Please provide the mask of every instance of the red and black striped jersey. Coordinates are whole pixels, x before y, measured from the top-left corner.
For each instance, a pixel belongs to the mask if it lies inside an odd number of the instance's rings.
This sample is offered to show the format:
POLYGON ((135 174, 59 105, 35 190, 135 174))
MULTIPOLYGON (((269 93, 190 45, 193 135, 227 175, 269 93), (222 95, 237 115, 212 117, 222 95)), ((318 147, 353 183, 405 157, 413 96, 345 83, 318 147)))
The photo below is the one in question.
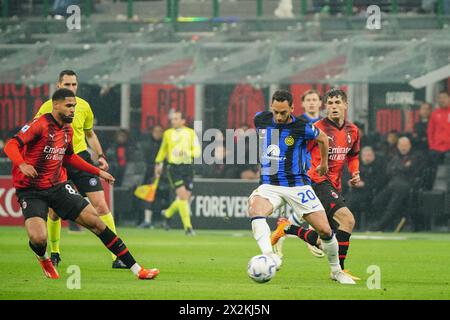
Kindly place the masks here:
POLYGON ((38 177, 34 178, 27 177, 22 173, 17 165, 13 165, 12 171, 14 187, 17 189, 31 188, 40 190, 47 189, 55 185, 67 180, 66 170, 62 166, 63 160, 65 154, 73 154, 72 140, 73 134, 73 130, 69 124, 65 124, 61 127, 51 114, 45 114, 26 124, 14 137, 19 143, 21 154, 27 164, 32 165, 38 173, 38 177))
POLYGON ((313 124, 328 136, 329 146, 328 164, 329 170, 327 174, 323 176, 319 176, 315 169, 320 165, 321 160, 319 147, 316 141, 311 141, 309 145, 309 149, 311 153, 311 167, 308 173, 314 183, 319 183, 328 180, 339 192, 342 187, 342 177, 344 164, 348 161, 348 165, 350 173, 354 173, 359 171, 359 161, 358 157, 360 149, 360 141, 359 132, 357 126, 346 120, 340 129, 334 122, 327 118, 325 118, 313 124))

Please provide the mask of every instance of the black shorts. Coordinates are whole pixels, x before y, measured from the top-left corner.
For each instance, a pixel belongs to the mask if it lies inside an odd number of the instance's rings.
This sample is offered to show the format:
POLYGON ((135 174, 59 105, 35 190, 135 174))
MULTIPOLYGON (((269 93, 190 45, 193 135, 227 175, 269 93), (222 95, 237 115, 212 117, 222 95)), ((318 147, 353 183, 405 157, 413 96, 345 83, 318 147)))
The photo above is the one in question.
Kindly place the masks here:
POLYGON ((312 186, 317 196, 321 202, 325 210, 330 224, 333 230, 337 223, 334 221, 333 217, 336 211, 343 207, 347 207, 345 200, 341 193, 336 190, 329 181, 326 181, 316 184, 314 182, 312 186))
POLYGON ((32 217, 39 217, 45 220, 47 220, 48 211, 49 207, 53 209, 59 217, 63 219, 76 220, 84 208, 90 204, 78 193, 76 191, 71 183, 68 180, 67 182, 59 184, 49 189, 44 190, 22 189, 17 189, 16 194, 25 220, 32 217))
POLYGON ((189 164, 182 164, 178 165, 172 164, 167 165, 167 172, 170 183, 172 188, 176 190, 178 187, 185 186, 187 190, 192 191, 193 187, 193 183, 194 171, 193 165, 189 164))
MULTIPOLYGON (((92 175, 86 172, 75 169, 71 166, 67 166, 68 179, 71 180, 76 187, 79 193, 85 198, 87 192, 94 192, 103 190, 99 177, 95 175, 92 175)), ((93 162, 88 151, 81 151, 78 155, 82 158, 89 163, 93 165, 93 162)))

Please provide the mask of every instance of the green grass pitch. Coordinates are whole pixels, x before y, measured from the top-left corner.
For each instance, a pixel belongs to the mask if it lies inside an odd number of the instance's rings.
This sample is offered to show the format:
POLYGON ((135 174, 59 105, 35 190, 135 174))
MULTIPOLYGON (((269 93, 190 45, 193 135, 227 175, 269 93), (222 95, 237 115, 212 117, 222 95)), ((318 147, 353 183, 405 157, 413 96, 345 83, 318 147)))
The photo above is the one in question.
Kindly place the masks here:
POLYGON ((161 272, 157 279, 152 281, 139 281, 127 270, 111 270, 111 257, 98 239, 87 231, 73 236, 63 229, 61 238, 62 262, 59 268, 61 278, 57 280, 46 279, 28 245, 25 228, 11 227, 0 227, 0 299, 226 299, 240 300, 291 299, 450 299, 450 234, 369 234, 383 239, 365 239, 366 234, 355 234, 351 245, 347 267, 363 279, 354 286, 344 286, 329 280, 329 269, 325 258, 319 259, 312 256, 303 242, 297 239, 286 239, 283 267, 270 282, 263 284, 254 283, 246 274, 247 262, 259 251, 250 231, 213 231, 199 230, 196 237, 186 237, 181 230, 144 230, 119 227, 120 234, 135 257, 141 265, 160 268, 161 272), (68 276, 67 268, 71 265, 79 265, 81 272, 81 289, 67 289, 68 276), (381 288, 369 290, 365 282, 370 276, 366 269, 371 265, 379 266, 381 273, 381 288))

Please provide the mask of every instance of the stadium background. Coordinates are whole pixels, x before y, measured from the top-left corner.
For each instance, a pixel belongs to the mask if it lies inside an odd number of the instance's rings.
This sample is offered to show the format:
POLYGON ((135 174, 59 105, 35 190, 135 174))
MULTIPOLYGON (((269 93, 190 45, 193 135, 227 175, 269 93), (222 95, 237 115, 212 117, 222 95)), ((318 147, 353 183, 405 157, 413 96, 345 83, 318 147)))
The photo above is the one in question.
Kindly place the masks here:
MULTIPOLYGON (((273 13, 279 2, 274 0, 260 1, 175 1, 62 1, 62 7, 53 7, 53 1, 14 1, 2 0, 1 4, 0 79, 0 138, 4 141, 33 116, 40 105, 53 91, 57 73, 64 69, 73 69, 78 73, 80 85, 78 95, 90 102, 96 117, 95 129, 105 150, 114 145, 115 135, 119 129, 128 129, 131 149, 123 179, 114 189, 114 212, 119 225, 136 225, 142 221, 143 203, 133 196, 134 187, 145 182, 143 173, 155 155, 144 153, 150 130, 155 124, 168 128, 168 114, 171 109, 183 110, 190 124, 195 120, 203 120, 203 128, 237 128, 247 125, 251 127, 254 113, 267 108, 271 93, 278 88, 289 88, 296 96, 296 105, 301 106, 300 95, 307 89, 314 88, 322 92, 333 86, 346 88, 350 100, 349 119, 358 122, 367 136, 382 139, 390 132, 412 133, 421 101, 428 101, 436 105, 439 90, 450 90, 449 65, 450 42, 448 1, 411 1, 293 1, 295 19, 279 19, 273 13), (67 28, 64 8, 69 2, 81 6, 81 30, 69 32, 67 28), (380 30, 366 30, 365 8, 372 4, 380 5, 382 13, 380 30)), ((196 198, 193 202, 193 223, 196 228, 247 229, 248 225, 245 215, 245 198, 256 183, 240 180, 209 180, 197 169, 197 190, 202 190, 204 210, 197 209, 196 198)), ((450 220, 449 197, 449 159, 440 165, 433 183, 420 182, 411 191, 411 196, 405 204, 405 212, 419 217, 421 230, 448 231, 450 220)), ((9 186, 2 181, 0 221, 10 220, 18 211, 9 186)), ((1 176, 10 174, 10 162, 1 157, 1 176)))

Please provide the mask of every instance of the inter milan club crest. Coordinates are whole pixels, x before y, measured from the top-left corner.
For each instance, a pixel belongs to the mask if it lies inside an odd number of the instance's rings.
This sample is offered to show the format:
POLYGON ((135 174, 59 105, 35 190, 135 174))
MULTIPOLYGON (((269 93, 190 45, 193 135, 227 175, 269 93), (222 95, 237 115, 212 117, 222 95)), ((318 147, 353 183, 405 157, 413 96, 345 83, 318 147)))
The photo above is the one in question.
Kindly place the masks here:
POLYGON ((338 195, 333 191, 331 191, 332 198, 333 197, 336 199, 338 199, 338 195))
POLYGON ((26 209, 27 207, 27 202, 26 201, 22 201, 22 209, 26 209))
POLYGON ((287 146, 291 146, 293 145, 295 141, 293 137, 291 136, 287 136, 284 141, 287 146))

